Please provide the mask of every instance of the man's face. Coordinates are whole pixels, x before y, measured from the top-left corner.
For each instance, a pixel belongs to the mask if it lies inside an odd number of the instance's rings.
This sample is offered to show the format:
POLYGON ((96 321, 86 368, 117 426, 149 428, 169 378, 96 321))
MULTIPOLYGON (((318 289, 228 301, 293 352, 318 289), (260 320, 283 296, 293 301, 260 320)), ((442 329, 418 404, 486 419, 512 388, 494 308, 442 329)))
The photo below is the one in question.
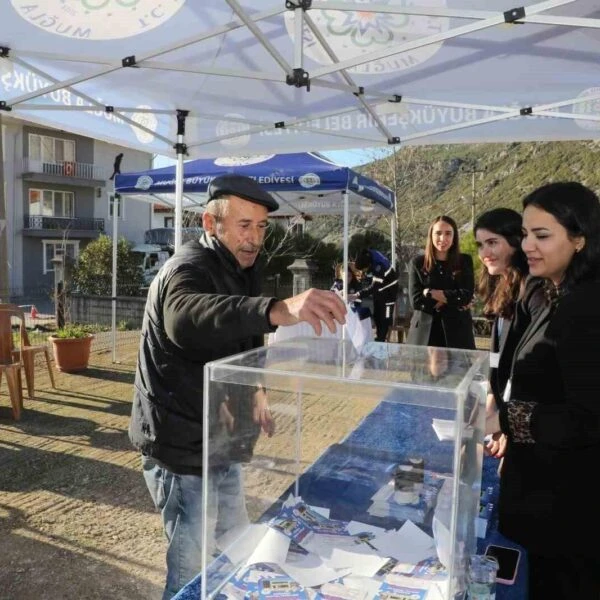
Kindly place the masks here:
POLYGON ((223 217, 218 218, 205 212, 206 222, 203 217, 203 226, 209 233, 217 238, 234 256, 242 268, 247 268, 253 265, 263 244, 268 222, 268 211, 266 207, 232 195, 228 202, 228 207, 223 217))

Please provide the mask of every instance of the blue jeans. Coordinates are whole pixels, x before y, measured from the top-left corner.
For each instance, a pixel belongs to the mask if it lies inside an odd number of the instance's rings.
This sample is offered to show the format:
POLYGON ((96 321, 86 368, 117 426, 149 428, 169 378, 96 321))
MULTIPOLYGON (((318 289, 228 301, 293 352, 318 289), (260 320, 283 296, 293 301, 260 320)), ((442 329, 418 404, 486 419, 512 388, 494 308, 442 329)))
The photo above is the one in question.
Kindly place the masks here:
MULTIPOLYGON (((168 545, 166 558, 167 568, 166 586, 163 595, 163 600, 169 600, 187 583, 201 571, 202 563, 202 491, 203 477, 196 475, 178 475, 159 465, 150 457, 142 456, 142 462, 144 477, 156 508, 160 511, 168 545)), ((216 551, 216 543, 219 537, 234 527, 247 524, 248 519, 243 488, 241 465, 236 463, 227 468, 212 472, 209 477, 208 515, 207 514, 209 548, 206 549, 208 558, 216 551)))

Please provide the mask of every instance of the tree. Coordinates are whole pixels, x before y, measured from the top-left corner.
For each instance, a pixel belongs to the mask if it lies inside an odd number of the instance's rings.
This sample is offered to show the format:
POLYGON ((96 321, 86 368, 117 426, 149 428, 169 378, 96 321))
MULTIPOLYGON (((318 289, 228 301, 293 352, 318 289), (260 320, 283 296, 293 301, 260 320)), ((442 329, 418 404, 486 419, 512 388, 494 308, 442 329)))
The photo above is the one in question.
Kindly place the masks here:
MULTIPOLYGON (((76 290, 84 294, 104 296, 110 296, 112 292, 112 239, 105 235, 100 235, 99 238, 89 243, 79 255, 78 263, 74 266, 72 275, 73 285, 76 290)), ((124 296, 134 296, 141 295, 140 289, 143 284, 143 276, 138 257, 131 250, 133 245, 122 237, 117 243, 117 295, 124 296)))

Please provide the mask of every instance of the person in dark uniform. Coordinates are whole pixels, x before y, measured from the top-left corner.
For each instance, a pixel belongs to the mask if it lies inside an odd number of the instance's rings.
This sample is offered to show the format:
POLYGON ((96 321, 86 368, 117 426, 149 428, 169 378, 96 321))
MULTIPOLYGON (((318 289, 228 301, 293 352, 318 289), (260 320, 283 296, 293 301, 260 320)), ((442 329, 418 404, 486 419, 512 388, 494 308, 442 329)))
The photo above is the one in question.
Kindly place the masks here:
POLYGON ((370 284, 351 296, 348 300, 361 300, 372 295, 373 301, 373 318, 376 329, 376 336, 375 341, 386 342, 388 331, 393 322, 394 310, 398 292, 398 276, 389 259, 376 249, 363 249, 358 255, 355 261, 355 267, 372 278, 370 284))
POLYGON ((201 221, 204 229, 200 238, 187 242, 165 263, 150 285, 141 332, 129 433, 132 444, 141 451, 144 477, 156 508, 160 511, 167 540, 167 575, 163 600, 170 599, 201 570, 204 551, 209 556, 216 550, 216 540, 226 532, 248 522, 240 463, 250 460, 260 429, 272 436, 274 428, 265 390, 260 381, 248 386, 223 386, 223 394, 214 402, 211 388, 211 408, 216 414, 209 422, 210 448, 218 448, 208 474, 203 473, 203 438, 204 367, 207 362, 262 346, 265 334, 279 326, 309 322, 318 336, 325 325, 334 334, 338 325, 345 322, 346 306, 333 291, 312 289, 285 300, 260 295, 261 272, 257 261, 265 236, 269 213, 279 208, 277 202, 251 178, 230 174, 215 178, 209 186, 207 205, 201 221), (210 508, 209 531, 203 532, 202 509, 205 501, 210 508), (203 492, 206 476, 210 497, 205 498, 203 492), (208 548, 203 543, 205 534, 208 540, 208 548))

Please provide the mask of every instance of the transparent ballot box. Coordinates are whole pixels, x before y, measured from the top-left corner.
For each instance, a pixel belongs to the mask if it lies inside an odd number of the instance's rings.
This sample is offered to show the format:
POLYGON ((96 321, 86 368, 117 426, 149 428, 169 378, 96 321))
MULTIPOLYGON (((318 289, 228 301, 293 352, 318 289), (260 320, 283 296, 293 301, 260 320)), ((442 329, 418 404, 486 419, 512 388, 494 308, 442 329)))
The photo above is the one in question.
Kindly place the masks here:
POLYGON ((480 494, 489 353, 372 342, 356 350, 348 340, 296 338, 209 363, 205 366, 203 532, 202 598, 261 598, 265 597, 316 598, 447 600, 463 597, 466 586, 467 560, 476 550, 476 526, 480 494))

